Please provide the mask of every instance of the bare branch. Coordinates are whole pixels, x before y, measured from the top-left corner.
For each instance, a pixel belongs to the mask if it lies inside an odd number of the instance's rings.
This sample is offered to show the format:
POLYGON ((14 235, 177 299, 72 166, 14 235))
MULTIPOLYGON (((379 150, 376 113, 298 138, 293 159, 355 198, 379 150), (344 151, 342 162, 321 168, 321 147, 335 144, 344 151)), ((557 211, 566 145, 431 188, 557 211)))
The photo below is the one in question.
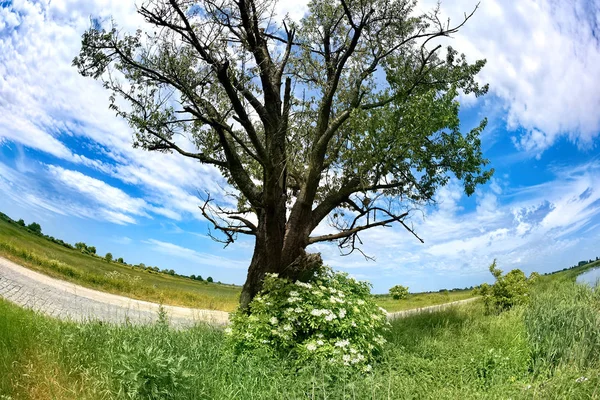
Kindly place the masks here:
POLYGON ((213 225, 214 229, 221 232, 225 235, 225 239, 221 239, 215 236, 209 231, 209 236, 214 240, 221 243, 224 243, 226 247, 237 239, 237 234, 256 235, 256 227, 251 222, 240 217, 230 216, 227 218, 232 219, 240 220, 244 225, 235 225, 229 222, 225 219, 218 216, 221 211, 217 211, 209 204, 215 200, 211 198, 210 193, 206 192, 207 196, 203 204, 199 208, 203 216, 213 225), (247 229, 243 228, 246 226, 247 229))

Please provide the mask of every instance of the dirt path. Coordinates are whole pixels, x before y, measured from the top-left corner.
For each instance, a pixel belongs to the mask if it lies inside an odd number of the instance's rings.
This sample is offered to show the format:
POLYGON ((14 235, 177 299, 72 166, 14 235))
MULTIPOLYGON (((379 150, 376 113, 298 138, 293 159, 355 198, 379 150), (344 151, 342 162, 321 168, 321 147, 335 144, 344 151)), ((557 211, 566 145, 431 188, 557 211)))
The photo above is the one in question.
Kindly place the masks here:
MULTIPOLYGON (((28 308, 62 319, 68 319, 77 321, 98 320, 106 322, 121 323, 128 321, 135 324, 155 322, 158 316, 159 304, 137 300, 87 288, 71 283, 52 278, 33 271, 0 257, 0 297, 19 305, 28 308)), ((224 325, 228 323, 229 313, 222 311, 204 310, 172 306, 163 306, 173 326, 190 326, 197 322, 206 322, 215 325, 224 325)))
POLYGON ((405 317, 411 315, 426 312, 433 312, 442 310, 458 305, 467 303, 472 302, 480 298, 479 296, 466 299, 435 305, 424 307, 412 309, 405 310, 391 313, 388 313, 388 319, 392 320, 405 317))
MULTIPOLYGON (((76 321, 97 320, 114 323, 121 323, 128 321, 134 324, 150 323, 157 320, 159 304, 137 300, 87 288, 71 283, 49 277, 21 266, 0 256, 0 297, 26 308, 32 309, 57 318, 76 321)), ((184 327, 193 325, 198 322, 205 322, 215 325, 227 325, 229 317, 229 313, 223 311, 207 310, 170 306, 164 306, 172 326, 184 327)), ((414 314, 424 312, 433 312, 457 305, 470 302, 479 299, 476 297, 443 304, 401 311, 387 314, 390 320, 401 318, 414 314)))

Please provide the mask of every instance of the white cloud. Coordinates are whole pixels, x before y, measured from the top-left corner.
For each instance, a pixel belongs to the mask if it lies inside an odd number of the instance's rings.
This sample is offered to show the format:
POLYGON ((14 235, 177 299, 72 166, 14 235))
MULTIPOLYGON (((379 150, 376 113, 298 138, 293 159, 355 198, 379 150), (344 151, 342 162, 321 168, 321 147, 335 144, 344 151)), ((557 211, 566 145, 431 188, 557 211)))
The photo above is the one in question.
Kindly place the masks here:
POLYGON ((218 268, 247 269, 248 265, 247 262, 231 259, 201 252, 171 243, 154 239, 150 239, 143 242, 152 245, 153 250, 167 255, 191 261, 197 264, 218 268))
MULTIPOLYGON (((518 2, 483 0, 478 11, 459 33, 448 43, 467 55, 471 60, 485 58, 488 62, 479 77, 481 81, 490 83, 491 94, 501 100, 505 107, 507 126, 510 130, 525 129, 515 137, 515 145, 521 150, 538 155, 555 143, 559 137, 564 136, 583 147, 589 147, 600 131, 600 115, 596 112, 600 105, 600 92, 597 78, 600 74, 600 43, 598 37, 598 26, 600 19, 600 4, 596 1, 569 1, 541 0, 518 2)), ((442 2, 442 12, 456 22, 462 19, 464 11, 471 11, 479 1, 471 0, 458 0, 450 2, 442 2)), ((420 7, 425 11, 433 6, 434 1, 421 1, 420 7)))
POLYGON ((124 213, 140 216, 149 216, 146 212, 148 205, 144 200, 137 198, 133 198, 120 189, 113 187, 98 179, 92 178, 77 171, 69 170, 49 164, 48 168, 51 174, 56 179, 64 185, 82 194, 91 201, 124 213))
POLYGON ((179 215, 167 209, 150 203, 143 199, 130 196, 122 190, 77 171, 70 170, 54 165, 41 165, 31 164, 26 171, 22 172, 15 170, 0 162, 0 191, 17 202, 65 216, 72 216, 107 221, 122 225, 136 223, 136 217, 152 218, 152 214, 158 214, 173 219, 180 219, 179 215))
POLYGON ((464 212, 453 199, 460 198, 461 188, 454 182, 439 192, 438 200, 443 200, 439 208, 426 211, 424 219, 413 218, 416 230, 425 240, 425 244, 421 244, 408 232, 401 227, 369 229, 360 235, 364 243, 362 248, 367 255, 376 256, 376 262, 368 261, 358 254, 343 258, 336 257, 333 245, 321 244, 313 249, 321 252, 329 265, 354 272, 358 270, 376 282, 406 282, 423 289, 434 289, 426 283, 428 278, 439 277, 432 281, 439 285, 442 278, 475 276, 475 283, 491 278, 486 269, 494 258, 498 258, 499 266, 504 269, 520 268, 528 272, 534 271, 547 272, 570 265, 574 262, 579 250, 590 243, 597 242, 599 235, 592 229, 600 220, 600 163, 589 163, 578 167, 555 169, 556 178, 543 184, 521 189, 505 189, 501 193, 481 189, 476 194, 477 208, 464 212))
MULTIPOLYGON (((4 24, 0 33, 0 142, 9 140, 73 163, 92 168, 142 189, 147 202, 165 205, 152 211, 173 219, 180 219, 182 213, 189 213, 200 220, 202 216, 197 207, 201 200, 196 195, 198 191, 209 190, 212 196, 224 200, 221 186, 227 186, 217 169, 177 155, 153 153, 131 148, 132 130, 108 108, 108 93, 99 82, 80 76, 70 62, 78 53, 83 31, 88 28, 90 15, 104 19, 112 16, 120 27, 132 31, 143 23, 132 2, 112 1, 97 1, 83 2, 71 1, 33 2, 17 0, 8 8, 2 8, 4 24), (65 145, 66 138, 73 143, 86 146, 106 162, 75 153, 75 147, 65 145)), ((132 219, 114 212, 105 214, 109 220, 130 223, 132 219)))

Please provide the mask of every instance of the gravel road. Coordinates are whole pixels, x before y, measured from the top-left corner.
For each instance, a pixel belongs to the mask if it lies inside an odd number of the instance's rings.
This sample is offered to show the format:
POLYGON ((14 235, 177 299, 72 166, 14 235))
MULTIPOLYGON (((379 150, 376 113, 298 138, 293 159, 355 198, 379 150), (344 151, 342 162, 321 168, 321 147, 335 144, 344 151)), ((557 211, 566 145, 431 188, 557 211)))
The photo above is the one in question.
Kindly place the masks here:
POLYGON ((427 312, 432 312, 439 311, 455 306, 467 303, 472 302, 480 298, 479 296, 466 299, 435 305, 424 307, 406 310, 390 313, 388 313, 388 319, 392 320, 405 317, 410 315, 427 312))
MULTIPOLYGON (((155 303, 147 302, 85 288, 81 286, 49 277, 33 271, 0 257, 0 297, 23 307, 32 309, 57 318, 76 321, 95 320, 114 323, 121 323, 128 321, 133 324, 146 324, 157 320, 159 305, 155 303)), ((204 322, 216 325, 224 325, 228 323, 229 313, 222 311, 204 310, 172 306, 164 306, 170 321, 171 325, 180 327, 191 326, 198 322, 204 322)))

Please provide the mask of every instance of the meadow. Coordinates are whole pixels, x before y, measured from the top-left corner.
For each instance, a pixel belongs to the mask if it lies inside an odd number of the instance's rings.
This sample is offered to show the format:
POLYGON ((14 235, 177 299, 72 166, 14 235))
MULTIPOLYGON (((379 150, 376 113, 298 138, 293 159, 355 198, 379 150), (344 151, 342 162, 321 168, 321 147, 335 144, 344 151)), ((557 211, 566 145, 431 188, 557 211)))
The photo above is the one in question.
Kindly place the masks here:
POLYGON ((561 281, 539 287, 533 292, 530 303, 499 314, 486 314, 480 301, 438 312, 415 315, 394 322, 386 335, 387 342, 382 359, 374 365, 371 374, 358 373, 343 367, 313 364, 297 367, 291 360, 258 354, 237 356, 231 353, 222 330, 203 325, 187 330, 172 330, 164 322, 151 326, 115 326, 91 322, 78 324, 53 320, 0 300, 0 366, 0 398, 5 399, 151 399, 481 399, 579 399, 600 398, 600 291, 568 281, 561 281))
POLYGON ((467 289, 463 290, 459 290, 422 293, 409 293, 405 299, 395 300, 389 295, 375 295, 378 305, 384 308, 389 312, 393 312, 419 308, 446 303, 467 299, 475 296, 477 294, 472 290, 467 289))

